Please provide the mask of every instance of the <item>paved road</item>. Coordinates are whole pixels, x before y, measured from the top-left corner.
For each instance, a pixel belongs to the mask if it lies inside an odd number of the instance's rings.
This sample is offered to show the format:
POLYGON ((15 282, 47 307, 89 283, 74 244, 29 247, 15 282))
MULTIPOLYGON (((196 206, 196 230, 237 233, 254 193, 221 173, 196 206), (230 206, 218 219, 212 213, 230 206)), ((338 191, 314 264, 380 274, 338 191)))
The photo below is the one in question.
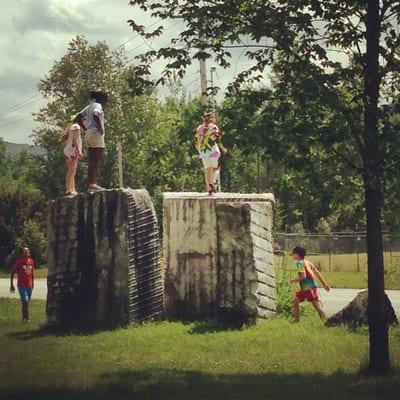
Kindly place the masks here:
MULTIPOLYGON (((320 288, 319 292, 327 315, 330 315, 340 310, 346 305, 355 297, 359 290, 357 289, 332 289, 329 293, 320 288)), ((35 279, 35 288, 33 294, 33 299, 41 299, 45 300, 47 292, 46 279, 35 279)), ((400 290, 388 290, 387 293, 398 316, 400 317, 400 290)), ((5 297, 18 298, 18 294, 9 294, 9 280, 4 278, 0 280, 0 297, 5 297)))
MULTIPOLYGON (((350 302, 357 294, 361 290, 357 289, 333 289, 329 292, 327 292, 323 289, 319 289, 319 293, 325 310, 327 315, 329 316, 335 313, 340 310, 350 302)), ((400 317, 400 290, 387 290, 386 292, 390 299, 397 315, 400 317)))
MULTIPOLYGON (((45 279, 35 279, 35 286, 32 297, 35 299, 40 299, 45 300, 47 295, 47 280, 45 279)), ((19 298, 18 292, 17 291, 13 294, 9 292, 10 281, 9 279, 1 278, 0 281, 0 297, 19 298)), ((15 278, 14 281, 14 285, 16 281, 16 279, 15 278)))

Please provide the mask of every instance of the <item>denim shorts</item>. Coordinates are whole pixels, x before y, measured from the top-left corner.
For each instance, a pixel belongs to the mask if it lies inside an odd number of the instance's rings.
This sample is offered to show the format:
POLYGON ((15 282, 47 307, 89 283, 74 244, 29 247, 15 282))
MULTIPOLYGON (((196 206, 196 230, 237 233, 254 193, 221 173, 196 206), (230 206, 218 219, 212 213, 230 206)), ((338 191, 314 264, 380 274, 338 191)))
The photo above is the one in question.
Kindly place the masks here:
POLYGON ((19 294, 22 301, 28 302, 31 300, 32 294, 33 289, 31 288, 22 287, 18 287, 19 294))

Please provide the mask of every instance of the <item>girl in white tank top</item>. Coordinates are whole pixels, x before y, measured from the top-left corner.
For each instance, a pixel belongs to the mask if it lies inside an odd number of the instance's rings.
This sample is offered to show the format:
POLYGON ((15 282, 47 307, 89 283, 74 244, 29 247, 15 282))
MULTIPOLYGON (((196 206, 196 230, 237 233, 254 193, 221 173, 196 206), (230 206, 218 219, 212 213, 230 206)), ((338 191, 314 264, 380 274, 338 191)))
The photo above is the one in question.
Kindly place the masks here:
POLYGON ((66 160, 68 169, 66 175, 66 195, 76 195, 77 193, 75 187, 75 178, 77 167, 78 162, 82 155, 82 141, 80 128, 79 124, 74 123, 69 127, 68 131, 68 135, 65 142, 64 153, 66 160))

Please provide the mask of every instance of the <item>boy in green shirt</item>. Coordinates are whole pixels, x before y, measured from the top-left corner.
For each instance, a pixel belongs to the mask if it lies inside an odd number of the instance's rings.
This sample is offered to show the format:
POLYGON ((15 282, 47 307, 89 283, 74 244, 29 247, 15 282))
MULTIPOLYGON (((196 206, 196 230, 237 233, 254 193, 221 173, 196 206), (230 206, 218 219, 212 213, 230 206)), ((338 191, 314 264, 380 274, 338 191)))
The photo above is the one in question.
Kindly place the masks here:
POLYGON ((296 246, 292 252, 293 259, 296 261, 296 269, 298 273, 298 277, 291 280, 291 283, 299 283, 301 289, 296 292, 293 300, 295 323, 300 322, 300 303, 306 300, 307 301, 311 302, 321 318, 321 319, 326 320, 326 316, 318 296, 317 285, 315 279, 315 275, 327 292, 332 288, 325 280, 313 263, 305 259, 306 251, 302 246, 296 246))

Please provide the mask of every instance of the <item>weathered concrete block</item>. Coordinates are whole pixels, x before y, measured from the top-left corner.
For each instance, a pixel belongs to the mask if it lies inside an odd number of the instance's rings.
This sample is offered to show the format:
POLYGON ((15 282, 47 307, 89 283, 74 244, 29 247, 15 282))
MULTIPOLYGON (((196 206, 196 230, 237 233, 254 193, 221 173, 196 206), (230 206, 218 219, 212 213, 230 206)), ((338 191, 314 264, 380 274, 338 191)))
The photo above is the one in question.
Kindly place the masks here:
POLYGON ((48 259, 49 276, 48 281, 47 314, 49 323, 54 323, 112 327, 158 317, 162 314, 163 300, 163 283, 159 252, 159 234, 157 220, 150 197, 145 190, 120 189, 102 191, 92 194, 80 194, 72 198, 61 198, 49 203, 47 217, 48 259))
MULTIPOLYGON (((232 279, 229 275, 221 279, 220 266, 232 262, 233 253, 219 254, 218 243, 217 205, 221 203, 260 202, 265 203, 269 209, 267 215, 262 207, 253 209, 253 223, 249 225, 249 229, 256 232, 252 233, 248 230, 246 234, 254 236, 257 247, 252 243, 252 257, 260 261, 254 262, 254 267, 251 271, 253 281, 257 280, 256 271, 269 276, 268 284, 274 279, 274 271, 266 265, 273 266, 271 237, 272 221, 272 210, 274 199, 273 194, 241 194, 219 193, 214 196, 210 196, 197 193, 164 193, 164 214, 163 253, 165 273, 165 310, 167 314, 174 317, 189 318, 205 318, 218 316, 221 310, 220 303, 220 286, 222 281, 232 279), (268 260, 263 259, 267 256, 268 260)), ((244 257, 244 253, 238 253, 238 257, 244 257)), ((257 304, 257 298, 252 301, 257 304)), ((238 224, 231 228, 236 229, 238 224)))
POLYGON ((272 237, 271 233, 273 216, 272 204, 267 202, 221 203, 217 205, 217 229, 219 262, 218 269, 218 307, 229 315, 231 319, 245 322, 259 318, 264 318, 274 313, 276 309, 275 303, 276 299, 275 282, 267 277, 274 274, 273 258, 270 248, 272 237))
MULTIPOLYGON (((327 319, 326 324, 328 326, 346 325, 354 327, 368 324, 368 317, 367 313, 368 301, 368 288, 363 290, 359 291, 355 298, 345 307, 327 319)), ((398 319, 388 296, 385 293, 385 309, 387 320, 389 324, 398 324, 398 319)))

